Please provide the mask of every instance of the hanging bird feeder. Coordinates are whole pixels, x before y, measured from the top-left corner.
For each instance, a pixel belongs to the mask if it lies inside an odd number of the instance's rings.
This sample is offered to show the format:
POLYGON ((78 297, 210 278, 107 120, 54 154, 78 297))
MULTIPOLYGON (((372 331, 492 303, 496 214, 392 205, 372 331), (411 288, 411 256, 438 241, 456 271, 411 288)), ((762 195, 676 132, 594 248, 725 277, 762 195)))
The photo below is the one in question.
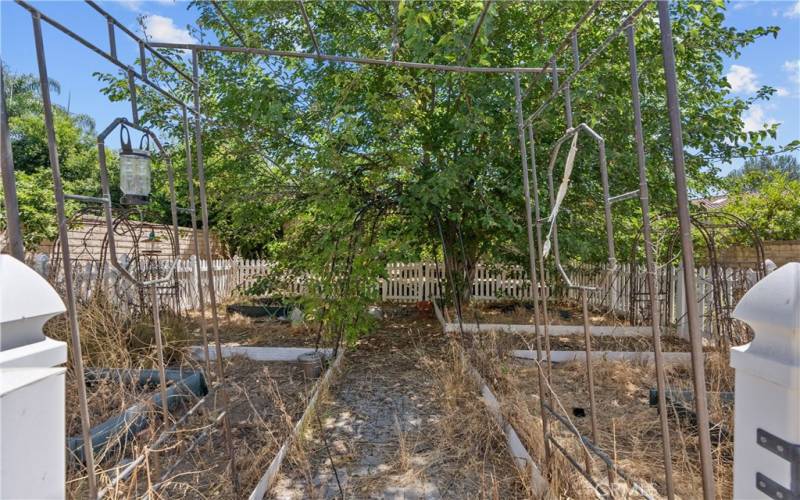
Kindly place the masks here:
POLYGON ((120 170, 120 188, 123 194, 119 202, 124 205, 143 205, 148 203, 151 190, 151 156, 149 150, 149 135, 143 135, 140 141, 139 149, 132 149, 128 128, 122 125, 120 129, 120 135, 121 149, 119 158, 120 170))

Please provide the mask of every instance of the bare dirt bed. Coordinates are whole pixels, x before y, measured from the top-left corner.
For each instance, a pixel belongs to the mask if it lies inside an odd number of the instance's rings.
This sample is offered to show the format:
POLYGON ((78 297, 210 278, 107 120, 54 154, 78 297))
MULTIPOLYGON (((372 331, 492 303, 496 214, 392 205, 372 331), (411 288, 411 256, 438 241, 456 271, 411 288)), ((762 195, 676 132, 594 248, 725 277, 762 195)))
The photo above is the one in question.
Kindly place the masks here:
MULTIPOLYGON (((222 396, 219 391, 206 397, 204 404, 163 443, 157 457, 152 453, 146 462, 109 494, 108 498, 125 498, 152 493, 164 498, 238 498, 252 490, 305 408, 307 398, 316 382, 305 378, 302 369, 297 363, 259 362, 240 357, 225 359, 225 370, 230 404, 228 408, 240 486, 238 494, 234 492, 227 467, 229 462, 220 415, 222 410, 222 396)), ((158 388, 135 388, 130 385, 103 381, 89 387, 89 402, 93 426, 119 413, 125 408, 145 399, 158 388)), ((163 428, 160 424, 160 409, 153 407, 152 419, 154 424, 141 432, 124 447, 108 448, 95 456, 99 470, 107 471, 97 475, 101 487, 108 484, 115 467, 142 454, 144 447, 152 444, 163 428)), ((84 472, 73 466, 69 470, 68 491, 71 498, 86 497, 84 472)), ((80 424, 76 402, 68 404, 67 430, 69 435, 80 435, 80 424)), ((198 400, 193 400, 172 414, 173 419, 179 419, 198 400)))
MULTIPOLYGON (((477 319, 480 323, 514 324, 534 324, 534 312, 532 303, 522 305, 517 302, 489 302, 472 304, 463 308, 462 317, 465 322, 473 322, 477 319)), ((548 314, 551 325, 583 325, 582 309, 580 305, 572 302, 549 303, 548 314)), ((590 309, 589 313, 591 324, 603 326, 622 326, 631 324, 623 318, 590 309)))
POLYGON ((503 437, 479 399, 477 389, 469 381, 435 318, 418 318, 413 310, 400 308, 372 334, 361 339, 355 349, 347 354, 343 371, 318 409, 319 420, 313 421, 303 445, 293 450, 272 493, 271 498, 397 498, 528 498, 528 490, 510 459, 503 437))
MULTIPOLYGON (((653 352, 653 342, 651 337, 645 336, 591 336, 591 348, 595 351, 620 351, 653 352)), ((585 340, 583 335, 571 335, 567 336, 550 336, 550 342, 551 350, 580 351, 585 350, 585 340)), ((691 348, 689 342, 674 335, 663 335, 661 339, 661 347, 663 352, 690 352, 691 348)), ((510 347, 514 349, 535 349, 535 334, 504 334, 509 336, 510 347)), ((541 347, 544 348, 544 340, 541 347)))
POLYGON ((185 445, 174 445, 164 453, 161 466, 164 473, 173 469, 160 488, 160 494, 166 498, 245 498, 256 484, 305 408, 306 400, 316 381, 306 380, 300 367, 296 363, 256 362, 239 356, 226 360, 226 375, 230 389, 229 415, 240 487, 238 493, 233 490, 228 469, 229 458, 225 442, 222 423, 212 424, 220 412, 219 395, 214 400, 210 398, 202 415, 191 419, 184 427, 190 430, 183 433, 185 443, 194 436, 205 435, 199 444, 187 453, 185 445))
MULTIPOLYGON (((220 340, 224 343, 234 343, 247 346, 296 347, 315 347, 317 330, 314 326, 306 323, 294 325, 291 322, 268 318, 251 318, 235 313, 228 314, 222 307, 219 317, 220 323, 220 340)), ((193 334, 198 345, 202 342, 198 315, 192 316, 193 334)), ((213 342, 210 312, 207 316, 207 323, 209 342, 213 342)))
MULTIPOLYGON (((627 475, 656 497, 666 496, 660 421, 656 408, 649 405, 649 390, 657 386, 652 364, 601 361, 594 363, 597 434, 595 440, 627 475)), ((524 439, 543 459, 537 367, 530 363, 521 363, 496 353, 501 350, 494 348, 473 352, 474 361, 499 394, 505 412, 518 429, 523 428, 524 439), (534 429, 538 435, 532 434, 527 429, 534 429)), ((551 405, 558 413, 567 418, 582 434, 591 438, 591 414, 585 364, 580 362, 553 364, 550 384, 556 396, 551 405)), ((687 418, 678 418, 671 407, 670 436, 676 493, 681 499, 702 497, 696 429, 687 418)), ((711 421, 732 431, 733 407, 723 402, 715 391, 732 391, 732 374, 725 359, 710 353, 706 364, 711 421)), ((712 431, 718 498, 730 498, 732 493, 732 438, 712 431)), ((564 496, 583 498, 591 493, 588 483, 568 464, 560 456, 552 483, 564 496)), ((584 466, 584 450, 565 426, 551 419, 551 434, 584 466)), ((691 375, 686 367, 672 367, 667 372, 668 386, 674 389, 691 389, 691 375)), ((593 457, 593 479, 608 485, 605 463, 593 457)), ((627 486, 617 476, 614 488, 618 491, 629 491, 627 486)))

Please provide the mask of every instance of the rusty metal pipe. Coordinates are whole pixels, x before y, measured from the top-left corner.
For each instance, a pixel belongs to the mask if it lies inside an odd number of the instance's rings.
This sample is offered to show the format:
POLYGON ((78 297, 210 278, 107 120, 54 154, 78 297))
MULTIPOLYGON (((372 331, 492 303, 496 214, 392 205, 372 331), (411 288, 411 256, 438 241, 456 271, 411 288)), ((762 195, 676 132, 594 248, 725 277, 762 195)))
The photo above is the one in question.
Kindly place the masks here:
MULTIPOLYGON (((52 104, 49 87, 50 81, 48 75, 41 26, 41 18, 35 11, 32 15, 33 30, 45 124, 48 146, 49 161, 51 167, 60 245, 64 270, 64 281, 68 320, 71 339, 71 349, 78 393, 79 407, 81 418, 81 433, 85 444, 91 442, 91 428, 85 382, 85 377, 80 340, 80 330, 78 320, 76 299, 74 289, 70 251, 68 225, 65 209, 65 203, 62 178, 61 178, 52 104)), ((89 445, 85 451, 88 496, 93 499, 97 494, 97 481, 94 462, 94 454, 89 445)))
POLYGON ((537 358, 538 384, 540 400, 544 449, 545 465, 546 470, 549 470, 550 458, 550 449, 547 437, 549 433, 548 419, 543 406, 547 395, 544 382, 545 375, 542 366, 542 347, 540 327, 541 323, 539 312, 539 290, 536 268, 536 251, 534 242, 528 167, 528 161, 526 149, 525 129, 523 123, 524 118, 522 108, 520 77, 517 72, 514 79, 517 118, 518 138, 520 145, 524 198, 525 202, 525 212, 531 286, 534 308, 535 339, 537 358))
POLYGON ((652 323, 652 335, 654 346, 655 368, 658 392, 658 404, 662 436, 666 491, 669 500, 674 499, 673 468, 672 464, 668 417, 666 402, 666 381, 661 342, 659 302, 657 296, 658 292, 655 275, 656 271, 651 231, 649 205, 649 199, 640 98, 637 58, 633 25, 629 25, 626 30, 630 67, 632 102, 634 121, 634 129, 639 179, 639 188, 638 192, 642 213, 642 227, 646 264, 646 279, 649 293, 652 323))
POLYGON ((715 483, 709 426, 709 422, 702 339, 702 333, 700 328, 694 271, 695 266, 685 166, 684 150, 677 83, 677 77, 671 23, 669 16, 669 4, 664 0, 658 0, 657 4, 661 38, 661 44, 666 85, 667 106, 669 115, 679 224, 688 324, 691 343, 691 353, 696 412, 698 421, 699 446, 704 496, 705 500, 713 500, 715 496, 715 483))

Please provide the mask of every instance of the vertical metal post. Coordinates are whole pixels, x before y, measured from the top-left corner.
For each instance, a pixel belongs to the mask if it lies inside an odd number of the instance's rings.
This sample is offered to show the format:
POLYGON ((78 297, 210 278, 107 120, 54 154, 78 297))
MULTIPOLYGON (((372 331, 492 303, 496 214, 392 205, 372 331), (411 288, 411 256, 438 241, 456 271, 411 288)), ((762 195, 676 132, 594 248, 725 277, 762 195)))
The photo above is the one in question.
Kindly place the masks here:
POLYGON ((117 52, 115 36, 115 28, 113 20, 109 16, 107 19, 107 24, 109 43, 109 50, 112 58, 117 59, 117 52))
POLYGON ((652 241, 649 208, 649 193, 647 179, 641 109, 637 58, 633 25, 629 25, 626 29, 630 67, 632 102, 637 159, 639 176, 639 196, 642 213, 642 229, 646 263, 646 278, 650 301, 652 324, 652 333, 658 394, 658 404, 662 435, 666 490, 668 499, 672 500, 674 495, 673 472, 667 407, 666 406, 666 383, 660 335, 660 314, 657 293, 655 262, 652 241))
MULTIPOLYGON (((568 85, 563 89, 566 124, 567 128, 570 129, 573 127, 573 118, 571 102, 571 97, 570 86, 568 85)), ((551 60, 552 87, 554 92, 558 92, 559 86, 559 82, 557 64, 556 58, 554 56, 551 60)))
MULTIPOLYGON (((590 419, 592 434, 592 440, 594 444, 599 446, 597 428, 596 404, 591 339, 591 327, 588 310, 588 293, 587 288, 581 286, 581 295, 582 311, 584 326, 584 331, 586 362, 587 380, 590 399, 590 419)), ((609 490, 613 493, 614 475, 614 470, 610 465, 606 464, 607 473, 609 484, 609 490)), ((591 463, 587 456, 587 469, 589 472, 591 463)))
MULTIPOLYGON (((597 427, 595 405, 595 394, 594 387, 593 366, 591 356, 592 353, 590 323, 588 313, 588 307, 587 290, 583 286, 580 290, 581 298, 585 345, 587 384, 590 400, 590 419, 592 436, 592 440, 594 444, 598 445, 597 434, 597 427)), ((591 460, 587 457, 587 471, 591 473, 591 460)))
MULTIPOLYGON (((178 222, 178 211, 175 184, 175 175, 172 162, 169 156, 164 157, 167 165, 168 179, 168 183, 170 191, 171 215, 173 230, 175 236, 173 252, 177 260, 180 256, 181 252, 180 243, 180 236, 178 222)), ((175 292, 175 311, 178 312, 180 307, 179 300, 179 281, 176 273, 173 273, 173 284, 175 292)))
MULTIPOLYGON (((200 198, 204 245, 208 264, 207 269, 208 286, 212 319, 213 334, 216 346, 217 371, 220 394, 223 407, 227 408, 228 402, 227 389, 224 384, 224 369, 222 361, 222 353, 219 332, 219 323, 213 269, 211 262, 211 248, 209 236, 209 226, 203 151, 202 144, 202 120, 199 81, 199 70, 198 51, 192 50, 193 78, 193 94, 195 113, 195 146, 196 150, 200 198)), ((224 433, 230 461, 231 478, 234 490, 238 494, 239 488, 229 415, 227 411, 223 421, 224 433)))
POLYGON ((598 137, 598 149, 601 178, 601 183, 603 192, 604 212, 604 217, 608 252, 609 270, 613 271, 616 267, 615 243, 614 239, 610 197, 610 192, 604 139, 598 137))
POLYGON ((580 67, 580 62, 578 38, 577 30, 572 33, 571 40, 572 55, 573 57, 573 63, 575 71, 578 71, 580 67))
POLYGON ((152 313, 153 317, 154 335, 156 342, 158 366, 160 382, 159 383, 160 393, 162 401, 163 425, 168 425, 169 419, 169 415, 167 395, 165 367, 164 363, 162 334, 160 318, 160 306, 156 283, 150 286, 151 290, 152 313))
POLYGON ((0 148, 2 156, 2 164, 0 168, 2 179, 6 217, 8 244, 11 256, 23 262, 25 257, 18 203, 13 158, 13 153, 10 138, 5 88, 5 73, 0 67, 0 148))
POLYGON ((139 49, 140 67, 140 73, 143 79, 147 79, 147 63, 145 47, 143 42, 139 41, 138 45, 139 49))
POLYGON ((544 379, 545 375, 542 365, 541 342, 539 307, 539 288, 536 269, 536 254, 533 233, 533 229, 527 155, 521 92, 520 85, 520 74, 515 72, 514 77, 518 135, 520 146, 522 169, 526 224, 528 247, 530 276, 533 302, 536 342, 540 411, 542 423, 545 463, 545 468, 549 471, 550 455, 550 448, 548 439, 549 431, 548 418, 544 406, 547 393, 545 389, 544 379))
POLYGON ((88 496, 93 499, 97 497, 97 487, 94 464, 94 456, 91 442, 90 419, 86 391, 76 300, 73 287, 72 264, 70 253, 67 216, 65 212, 63 187, 60 170, 52 106, 41 26, 41 19, 39 13, 32 13, 33 32, 36 50, 41 94, 48 145, 48 151, 53 180, 54 195, 56 204, 56 213, 64 274, 64 281, 68 319, 71 337, 71 348, 80 408, 84 456, 86 460, 88 496))
POLYGON ((194 177, 192 165, 189 125, 187 109, 183 105, 182 110, 183 118, 186 173, 188 188, 188 201, 192 228, 196 275, 197 279, 197 288, 200 318, 200 328, 203 344, 205 363, 205 367, 207 375, 210 380, 212 373, 210 365, 210 356, 207 329, 207 325, 205 315, 205 301, 202 280, 202 273, 200 261, 199 234, 198 236, 195 198, 194 185, 194 177))
POLYGON ((711 450, 711 446, 702 342, 697 305, 696 289, 694 273, 695 266, 692 240, 686 175, 675 58, 669 10, 669 6, 666 0, 658 0, 657 4, 661 37, 661 45, 665 75, 667 103, 669 114, 679 224, 688 322, 691 345, 692 368, 700 452, 704 498, 710 500, 715 499, 715 483, 711 450))
POLYGON ((139 125, 139 118, 137 100, 136 89, 133 70, 129 67, 127 73, 128 81, 128 85, 130 97, 132 120, 135 125, 139 125))
POLYGON ((540 277, 539 281, 542 292, 541 296, 544 337, 545 343, 545 349, 547 360, 547 378, 549 381, 552 374, 552 365, 549 332, 549 313, 548 309, 549 289, 547 285, 546 273, 542 248, 542 228, 540 214, 540 210, 538 188, 538 179, 535 158, 534 134, 532 125, 528 125, 528 133, 530 146, 530 156, 533 191, 534 216, 536 231, 536 240, 540 277))

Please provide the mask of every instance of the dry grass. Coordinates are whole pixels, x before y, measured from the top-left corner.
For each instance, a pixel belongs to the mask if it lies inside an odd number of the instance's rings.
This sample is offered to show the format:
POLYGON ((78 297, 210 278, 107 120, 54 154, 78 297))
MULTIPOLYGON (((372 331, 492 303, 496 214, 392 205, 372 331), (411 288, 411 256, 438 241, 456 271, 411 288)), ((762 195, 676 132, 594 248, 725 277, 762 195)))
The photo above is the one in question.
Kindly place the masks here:
POLYGON ((451 346, 442 358, 422 358, 424 370, 435 379, 440 389, 440 402, 442 406, 442 414, 435 427, 435 450, 442 457, 447 457, 445 463, 459 468, 458 475, 465 478, 473 478, 474 485, 460 484, 461 491, 469 492, 468 497, 491 498, 532 498, 532 493, 528 477, 517 469, 509 455, 505 437, 479 396, 480 389, 472 378, 467 367, 455 346, 451 346))
MULTIPOLYGON (((663 452, 660 422, 656 409, 649 405, 648 390, 656 385, 652 365, 627 362, 595 362, 594 367, 598 434, 593 441, 601 446, 619 467, 641 486, 656 496, 665 495, 663 452)), ((524 436, 523 440, 543 458, 538 391, 538 370, 535 364, 523 364, 507 357, 504 345, 509 342, 505 337, 491 335, 473 354, 475 363, 500 394, 506 414, 524 436)), ((585 363, 574 362, 554 365, 550 384, 556 396, 552 406, 569 419, 582 434, 591 438, 590 412, 585 363), (586 416, 579 416, 582 409, 586 416)), ((696 431, 689 422, 670 418, 670 435, 676 493, 680 498, 694 498, 702 495, 699 467, 698 442, 696 431)), ((730 498, 732 483, 732 440, 724 437, 714 448, 715 471, 719 498, 730 498)), ((732 390, 732 372, 723 358, 715 353, 709 353, 706 365, 707 385, 710 391, 732 390)), ((589 486, 568 463, 565 468, 557 466, 550 483, 565 496, 583 498, 592 493, 587 489, 575 489, 578 484, 589 486)), ((584 451, 577 441, 562 425, 551 418, 551 432, 583 466, 584 451)), ((710 419, 732 430, 732 407, 725 405, 712 393, 710 397, 710 419)), ((691 389, 691 374, 684 366, 668 369, 668 385, 673 388, 691 389)), ((608 484, 605 465, 596 458, 593 462, 594 479, 602 484, 608 484)), ((616 477, 615 492, 627 486, 616 477)))
MULTIPOLYGON (((269 463, 302 409, 307 388, 300 367, 258 363, 243 359, 227 361, 229 408, 242 491, 252 489, 269 463)), ((232 495, 221 423, 217 420, 220 414, 219 392, 208 397, 204 405, 154 452, 147 456, 146 465, 139 466, 129 480, 124 480, 108 498, 122 498, 151 491, 155 497, 219 498, 232 495)), ((146 315, 130 318, 120 315, 103 295, 96 295, 92 301, 79 305, 79 320, 84 363, 86 367, 102 367, 148 369, 158 367, 152 318, 146 315)), ((87 386, 91 426, 96 426, 134 404, 147 399, 157 388, 146 388, 105 380, 87 386)), ((110 445, 95 454, 97 480, 101 488, 109 483, 120 460, 142 456, 149 445, 182 414, 180 409, 164 426, 159 408, 152 408, 151 425, 123 447, 110 445)), ((166 366, 200 368, 199 364, 188 356, 186 346, 200 343, 192 336, 197 327, 185 318, 162 311, 161 321, 166 366)), ((67 436, 80 435, 80 416, 74 367, 70 356, 66 380, 66 400, 67 436)), ((70 498, 83 498, 86 493, 86 470, 74 464, 68 468, 67 491, 70 498)), ((66 318, 62 316, 47 324, 47 336, 67 342, 72 353, 66 318)))

